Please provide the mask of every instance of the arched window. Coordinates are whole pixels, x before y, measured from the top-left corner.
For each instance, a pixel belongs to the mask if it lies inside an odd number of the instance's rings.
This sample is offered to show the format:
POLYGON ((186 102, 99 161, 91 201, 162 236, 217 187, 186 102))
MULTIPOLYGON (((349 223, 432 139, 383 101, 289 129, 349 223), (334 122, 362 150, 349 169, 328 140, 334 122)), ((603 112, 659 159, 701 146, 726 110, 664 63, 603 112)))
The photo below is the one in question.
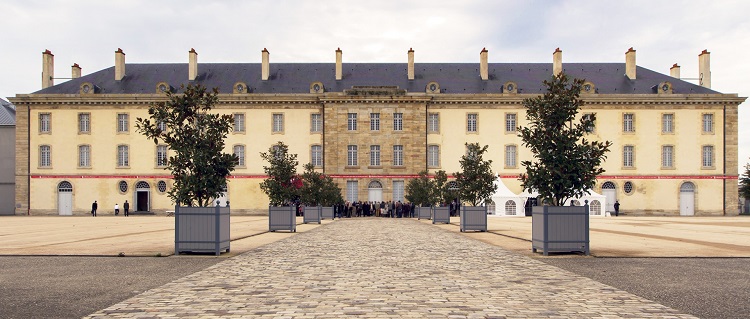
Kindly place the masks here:
POLYGON ((592 200, 589 207, 590 213, 590 215, 601 215, 601 203, 597 200, 592 200))
POLYGON ((516 205, 515 201, 511 200, 507 200, 505 204, 505 214, 508 215, 516 215, 516 205))
POLYGON ((118 188, 121 193, 126 193, 128 190, 128 186, 127 182, 123 180, 118 183, 118 188))
POLYGON ((70 182, 66 181, 63 181, 58 184, 58 192, 72 192, 72 185, 70 182))
POLYGON ((378 181, 372 181, 368 184, 368 188, 373 189, 377 189, 382 188, 382 184, 378 181))
POLYGON ((150 189, 150 185, 147 182, 143 181, 138 181, 140 182, 136 183, 136 189, 150 189))
POLYGON ((607 181, 609 182, 605 182, 602 186, 602 189, 614 189, 616 188, 614 184, 614 183, 607 181))
POLYGON ((459 189, 458 184, 456 181, 452 181, 448 182, 448 190, 450 190, 454 191, 459 189))
POLYGON ((680 190, 682 192, 694 192, 695 190, 695 185, 691 182, 685 182, 681 185, 680 190))

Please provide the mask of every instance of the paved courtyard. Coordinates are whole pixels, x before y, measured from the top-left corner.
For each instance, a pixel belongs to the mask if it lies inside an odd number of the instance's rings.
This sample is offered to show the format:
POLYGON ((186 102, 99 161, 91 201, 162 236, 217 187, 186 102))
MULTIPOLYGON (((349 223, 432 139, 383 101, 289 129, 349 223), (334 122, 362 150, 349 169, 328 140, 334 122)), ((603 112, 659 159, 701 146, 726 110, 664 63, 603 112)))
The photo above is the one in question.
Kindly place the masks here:
POLYGON ((362 317, 373 318, 584 318, 589 317, 688 318, 692 317, 635 295, 549 265, 426 223, 412 220, 355 219, 337 221, 263 246, 129 299, 92 314, 90 318, 222 317, 319 318, 362 317))

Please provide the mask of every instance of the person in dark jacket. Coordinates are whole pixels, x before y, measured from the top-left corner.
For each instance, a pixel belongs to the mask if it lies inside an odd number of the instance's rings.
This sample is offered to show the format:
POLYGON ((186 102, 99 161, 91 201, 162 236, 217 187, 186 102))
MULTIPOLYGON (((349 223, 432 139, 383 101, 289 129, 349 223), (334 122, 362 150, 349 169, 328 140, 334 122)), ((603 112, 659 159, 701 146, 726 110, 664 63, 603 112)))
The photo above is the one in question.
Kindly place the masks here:
POLYGON ((92 208, 91 212, 92 216, 96 217, 96 212, 98 208, 97 200, 96 202, 95 200, 93 204, 92 202, 92 208))
POLYGON ((123 205, 124 212, 124 216, 129 216, 129 204, 127 200, 126 199, 123 205))
POLYGON ((618 216, 619 214, 619 210, 620 206, 619 201, 616 200, 615 205, 614 203, 615 216, 618 216))

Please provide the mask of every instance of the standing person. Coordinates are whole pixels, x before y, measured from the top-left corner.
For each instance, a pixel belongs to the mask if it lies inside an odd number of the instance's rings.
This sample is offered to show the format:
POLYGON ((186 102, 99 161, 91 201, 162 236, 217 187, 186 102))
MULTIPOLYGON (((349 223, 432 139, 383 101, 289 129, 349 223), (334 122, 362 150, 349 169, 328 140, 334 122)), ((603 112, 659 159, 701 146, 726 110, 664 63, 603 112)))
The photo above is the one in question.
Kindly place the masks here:
POLYGON ((116 203, 114 207, 115 216, 119 215, 119 205, 116 203))
POLYGON ((127 200, 124 203, 123 207, 124 211, 124 216, 129 216, 129 204, 127 200))
POLYGON ((620 206, 619 201, 616 200, 615 204, 614 205, 615 212, 615 216, 618 216, 619 214, 619 210, 620 206))
POLYGON ((92 216, 96 217, 96 213, 98 206, 96 199, 93 204, 92 202, 92 208, 91 212, 92 216))

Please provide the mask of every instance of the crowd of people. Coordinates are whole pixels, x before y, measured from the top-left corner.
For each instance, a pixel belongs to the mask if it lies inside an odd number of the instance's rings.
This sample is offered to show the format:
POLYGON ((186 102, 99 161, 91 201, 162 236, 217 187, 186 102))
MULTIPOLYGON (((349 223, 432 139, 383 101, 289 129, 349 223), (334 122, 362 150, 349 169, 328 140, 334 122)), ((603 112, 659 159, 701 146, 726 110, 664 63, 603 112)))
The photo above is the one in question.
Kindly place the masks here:
MULTIPOLYGON (((347 201, 334 206, 334 213, 337 218, 366 217, 404 218, 412 218, 416 217, 416 205, 408 202, 394 201, 361 201, 351 202, 347 201)), ((441 206, 450 207, 450 216, 459 216, 459 209, 460 205, 457 199, 449 203, 441 203, 441 206)))

